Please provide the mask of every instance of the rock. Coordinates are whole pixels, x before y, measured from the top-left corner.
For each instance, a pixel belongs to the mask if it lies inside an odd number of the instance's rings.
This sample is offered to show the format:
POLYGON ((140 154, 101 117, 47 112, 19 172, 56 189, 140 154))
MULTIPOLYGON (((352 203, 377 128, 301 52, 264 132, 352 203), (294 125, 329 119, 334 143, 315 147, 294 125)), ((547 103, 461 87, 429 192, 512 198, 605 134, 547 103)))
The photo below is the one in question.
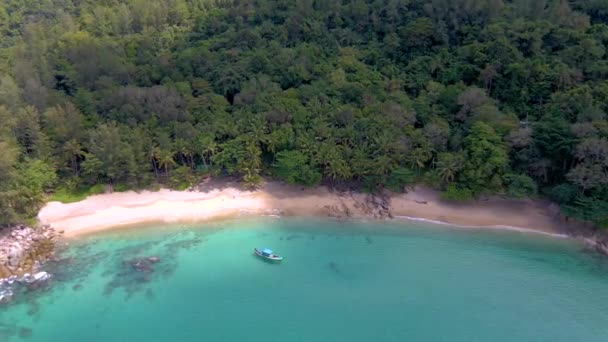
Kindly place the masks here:
POLYGON ((21 262, 23 257, 24 251, 23 247, 18 243, 16 243, 9 249, 8 256, 8 260, 9 266, 18 266, 20 262, 21 262))
POLYGON ((27 327, 21 327, 19 331, 19 336, 22 338, 27 338, 31 337, 32 333, 32 329, 31 329, 27 327))
POLYGON ((152 263, 157 263, 161 260, 158 257, 154 256, 147 258, 149 262, 150 261, 152 263))
POLYGON ((13 291, 9 288, 3 289, 0 288, 0 305, 5 305, 10 303, 13 301, 14 295, 13 291))
POLYGON ((44 272, 38 272, 32 275, 26 273, 19 281, 21 283, 25 285, 29 288, 32 289, 36 289, 41 287, 47 284, 48 280, 50 280, 51 276, 49 273, 42 271, 44 272))
POLYGON ((598 242, 597 240, 595 246, 598 251, 598 252, 608 255, 608 241, 604 241, 600 240, 598 242))
POLYGON ((77 284, 72 287, 73 291, 79 291, 84 287, 80 284, 77 284))

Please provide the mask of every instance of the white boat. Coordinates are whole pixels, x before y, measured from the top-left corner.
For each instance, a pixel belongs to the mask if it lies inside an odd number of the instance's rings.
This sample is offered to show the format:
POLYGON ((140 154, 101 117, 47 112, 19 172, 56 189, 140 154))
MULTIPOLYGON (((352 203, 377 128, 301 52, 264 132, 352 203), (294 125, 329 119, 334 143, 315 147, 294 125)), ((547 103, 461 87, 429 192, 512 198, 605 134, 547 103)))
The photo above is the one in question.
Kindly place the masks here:
POLYGON ((274 254, 273 251, 267 248, 260 249, 256 248, 254 248, 254 250, 255 254, 265 259, 271 260, 274 261, 282 261, 284 257, 274 254))

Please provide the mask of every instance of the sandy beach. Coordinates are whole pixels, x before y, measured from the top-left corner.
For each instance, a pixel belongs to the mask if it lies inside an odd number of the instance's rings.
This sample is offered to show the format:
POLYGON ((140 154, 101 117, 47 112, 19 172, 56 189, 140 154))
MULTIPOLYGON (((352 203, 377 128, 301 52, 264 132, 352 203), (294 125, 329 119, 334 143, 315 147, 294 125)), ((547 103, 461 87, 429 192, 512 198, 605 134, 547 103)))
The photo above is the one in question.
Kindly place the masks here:
POLYGON ((49 224, 58 230, 63 230, 66 236, 74 236, 145 223, 192 223, 243 215, 311 216, 345 218, 373 218, 380 219, 401 218, 420 219, 472 227, 499 227, 515 229, 525 229, 558 234, 567 231, 568 227, 559 219, 557 208, 546 201, 506 199, 495 197, 471 203, 458 204, 446 202, 440 199, 438 192, 418 186, 404 194, 390 194, 380 197, 354 192, 344 192, 330 191, 327 187, 304 188, 277 182, 266 182, 259 190, 251 191, 239 189, 238 184, 211 181, 192 191, 175 191, 164 189, 153 191, 111 193, 91 196, 80 202, 65 204, 58 202, 50 202, 38 213, 41 224, 49 224))

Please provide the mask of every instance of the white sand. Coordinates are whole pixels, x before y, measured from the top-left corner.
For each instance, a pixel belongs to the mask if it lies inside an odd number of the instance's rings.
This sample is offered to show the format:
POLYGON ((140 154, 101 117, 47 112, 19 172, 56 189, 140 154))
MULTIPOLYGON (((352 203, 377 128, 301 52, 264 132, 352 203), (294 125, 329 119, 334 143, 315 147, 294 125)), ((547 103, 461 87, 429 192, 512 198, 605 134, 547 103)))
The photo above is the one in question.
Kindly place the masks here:
MULTIPOLYGON (((80 202, 65 204, 50 201, 39 213, 39 221, 64 231, 66 236, 74 236, 142 223, 160 222, 165 223, 198 222, 239 215, 277 214, 291 216, 386 217, 387 211, 370 203, 368 195, 353 192, 345 193, 332 192, 324 187, 305 189, 276 182, 268 182, 260 190, 246 191, 227 183, 209 184, 210 190, 202 192, 176 191, 169 190, 115 193, 91 196, 80 202)), ((550 233, 563 232, 565 225, 557 219, 556 211, 546 201, 514 200, 495 198, 486 201, 463 204, 446 203, 440 199, 437 192, 423 188, 417 188, 405 194, 390 195, 389 212, 396 217, 412 217, 460 225, 479 227, 518 227, 550 233)))

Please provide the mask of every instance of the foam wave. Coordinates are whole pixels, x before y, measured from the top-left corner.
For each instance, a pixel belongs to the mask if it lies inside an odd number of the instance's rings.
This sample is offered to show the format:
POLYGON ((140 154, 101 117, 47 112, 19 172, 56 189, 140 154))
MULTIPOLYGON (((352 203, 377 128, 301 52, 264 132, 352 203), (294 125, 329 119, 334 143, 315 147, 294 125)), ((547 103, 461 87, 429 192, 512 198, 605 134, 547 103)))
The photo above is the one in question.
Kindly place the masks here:
POLYGON ((461 228, 471 228, 475 229, 486 228, 504 230, 516 231, 526 233, 540 234, 557 238, 569 238, 569 236, 565 234, 553 233, 546 232, 538 230, 527 228, 504 225, 479 226, 467 225, 462 225, 450 223, 442 221, 416 217, 402 215, 394 216, 395 219, 414 221, 424 222, 434 224, 446 226, 453 226, 461 228))

